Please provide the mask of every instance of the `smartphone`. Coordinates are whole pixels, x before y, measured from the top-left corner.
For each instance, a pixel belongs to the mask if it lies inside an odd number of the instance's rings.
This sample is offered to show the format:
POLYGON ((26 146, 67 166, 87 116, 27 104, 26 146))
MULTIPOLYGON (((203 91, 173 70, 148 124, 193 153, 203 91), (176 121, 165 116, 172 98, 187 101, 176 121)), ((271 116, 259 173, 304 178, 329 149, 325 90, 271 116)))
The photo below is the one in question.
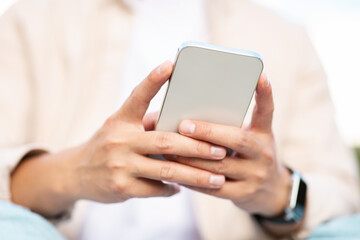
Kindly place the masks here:
POLYGON ((185 119, 195 120, 240 127, 244 119, 263 69, 263 61, 259 54, 254 52, 220 46, 206 43, 194 42, 184 42, 178 50, 173 72, 170 78, 167 90, 158 119, 156 126, 156 131, 163 131, 178 132, 178 126, 181 121, 185 119))

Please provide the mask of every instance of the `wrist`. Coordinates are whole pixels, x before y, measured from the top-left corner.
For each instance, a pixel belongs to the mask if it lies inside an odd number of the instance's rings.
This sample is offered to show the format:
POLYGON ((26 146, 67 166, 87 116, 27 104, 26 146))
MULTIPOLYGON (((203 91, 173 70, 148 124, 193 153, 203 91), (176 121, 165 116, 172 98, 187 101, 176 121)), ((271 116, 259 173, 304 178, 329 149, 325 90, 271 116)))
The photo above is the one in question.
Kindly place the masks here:
POLYGON ((17 204, 24 206, 48 218, 52 218, 66 211, 77 199, 76 177, 73 173, 72 167, 72 163, 76 155, 76 148, 53 154, 47 153, 33 154, 25 157, 12 174, 11 177, 11 185, 12 201, 17 204))
POLYGON ((49 174, 53 175, 49 179, 49 185, 50 187, 45 195, 48 195, 52 202, 53 200, 53 205, 49 212, 57 215, 61 214, 69 209, 75 202, 81 198, 82 193, 82 189, 80 185, 80 176, 77 171, 76 167, 80 161, 81 157, 81 146, 68 149, 55 154, 49 154, 42 159, 44 164, 48 164, 49 174))
POLYGON ((290 194, 286 208, 279 214, 275 216, 269 217, 259 215, 255 215, 256 220, 269 231, 277 235, 285 235, 295 231, 300 228, 304 221, 305 215, 305 210, 307 190, 307 186, 305 182, 299 173, 295 172, 290 169, 287 170, 291 173, 291 189, 290 194))
POLYGON ((278 192, 273 196, 276 198, 275 203, 273 207, 271 212, 267 214, 264 214, 265 217, 272 217, 277 216, 284 212, 287 207, 288 206, 291 194, 292 182, 291 174, 290 170, 285 167, 281 165, 280 169, 279 178, 280 179, 278 187, 277 186, 278 192))
POLYGON ((63 197, 69 204, 72 204, 83 197, 83 188, 81 184, 81 171, 78 170, 82 157, 82 146, 72 148, 60 153, 56 157, 60 163, 58 171, 59 173, 58 184, 55 189, 56 193, 59 197, 63 197))

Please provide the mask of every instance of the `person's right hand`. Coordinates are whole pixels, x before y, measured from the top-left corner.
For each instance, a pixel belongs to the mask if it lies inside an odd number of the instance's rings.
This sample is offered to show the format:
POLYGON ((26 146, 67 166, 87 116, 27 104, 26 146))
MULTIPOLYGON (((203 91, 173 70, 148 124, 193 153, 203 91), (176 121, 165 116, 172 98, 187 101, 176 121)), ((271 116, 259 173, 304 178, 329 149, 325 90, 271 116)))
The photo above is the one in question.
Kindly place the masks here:
POLYGON ((220 160, 225 157, 225 149, 200 140, 193 139, 176 133, 152 131, 154 126, 154 115, 144 115, 151 100, 171 75, 173 68, 172 62, 165 62, 150 73, 148 77, 135 89, 119 111, 109 118, 93 137, 82 145, 55 153, 45 153, 41 151, 33 151, 25 156, 21 162, 11 174, 11 198, 13 202, 26 207, 46 217, 53 217, 60 214, 79 199, 85 199, 103 202, 120 202, 135 197, 170 196, 180 191, 176 185, 166 184, 161 181, 171 182, 208 189, 220 188, 225 182, 225 176, 175 162, 158 160, 149 158, 147 154, 157 154, 176 155, 184 157, 220 160))
POLYGON ((170 154, 182 156, 218 160, 224 159, 226 153, 225 149, 208 143, 183 136, 177 133, 150 131, 145 131, 142 121, 151 100, 171 75, 174 65, 168 61, 152 71, 144 81, 135 88, 120 110, 108 119, 100 130, 86 143, 80 149, 77 163, 75 167, 75 174, 77 178, 77 191, 78 197, 102 202, 119 202, 135 197, 170 196, 180 191, 176 185, 163 183, 162 181, 172 182, 204 188, 219 188, 225 183, 224 175, 218 175, 202 170, 174 162, 158 160, 147 157, 148 154, 170 154))

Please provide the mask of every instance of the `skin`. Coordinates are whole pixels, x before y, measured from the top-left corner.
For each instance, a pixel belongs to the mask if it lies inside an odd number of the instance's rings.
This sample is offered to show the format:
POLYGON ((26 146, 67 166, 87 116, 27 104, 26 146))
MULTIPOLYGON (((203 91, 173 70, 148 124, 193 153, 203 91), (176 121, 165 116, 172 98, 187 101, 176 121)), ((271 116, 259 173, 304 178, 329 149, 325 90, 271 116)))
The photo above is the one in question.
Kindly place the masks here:
POLYGON ((275 216, 281 213, 286 206, 287 202, 283 200, 289 196, 291 184, 289 171, 278 161, 277 162, 274 138, 271 127, 274 107, 273 102, 271 86, 265 75, 262 75, 256 90, 256 104, 253 114, 251 123, 249 126, 241 128, 215 124, 211 123, 187 120, 182 121, 179 126, 179 131, 182 135, 229 148, 233 150, 232 156, 227 156, 223 159, 215 161, 196 158, 178 157, 170 156, 171 159, 183 164, 210 171, 219 174, 225 175, 227 179, 226 183, 219 189, 205 189, 189 186, 188 187, 194 190, 218 197, 232 200, 237 206, 251 213, 255 213, 267 216, 275 216))
MULTIPOLYGON (((291 188, 291 173, 276 159, 276 151, 274 138, 272 130, 272 123, 274 107, 271 84, 263 73, 260 78, 257 86, 255 95, 256 105, 254 109, 250 125, 242 128, 228 126, 205 122, 186 120, 182 121, 179 125, 179 133, 185 136, 211 143, 217 145, 226 147, 233 150, 231 155, 219 160, 210 160, 195 158, 191 158, 180 156, 166 156, 171 160, 190 166, 224 175, 227 180, 223 186, 219 189, 207 189, 191 186, 186 186, 193 190, 214 196, 230 200, 238 207, 252 214, 259 214, 268 217, 272 217, 277 216, 282 213, 287 206, 289 199, 291 188)), ((263 221, 262 224, 269 232, 279 236, 289 234, 295 231, 301 227, 302 222, 295 224, 279 224, 263 221)))
POLYGON ((113 115, 109 117, 101 128, 88 141, 81 145, 58 153, 37 155, 24 160, 13 173, 11 177, 11 189, 13 202, 27 207, 47 217, 55 216, 66 209, 79 199, 85 199, 108 203, 121 202, 135 197, 140 198, 160 196, 171 196, 179 191, 179 187, 175 185, 165 184, 160 181, 165 181, 211 189, 221 187, 225 180, 224 176, 174 162, 162 161, 149 158, 146 154, 176 154, 191 157, 210 159, 222 159, 225 155, 225 149, 217 147, 221 154, 216 156, 211 153, 212 144, 190 138, 174 133, 146 131, 152 125, 150 117, 143 118, 151 100, 171 75, 174 65, 168 61, 152 71, 146 79, 138 86, 134 90, 121 108, 113 115))
MULTIPOLYGON (((56 153, 47 153, 31 155, 22 161, 12 174, 11 183, 12 201, 47 217, 57 216, 80 199, 85 199, 108 203, 121 202, 133 198, 141 198, 163 196, 171 196, 179 192, 179 184, 200 192, 231 200, 239 207, 251 213, 257 213, 267 216, 273 216, 283 211, 289 198, 290 174, 276 159, 274 138, 271 129, 273 106, 271 87, 265 76, 261 77, 256 90, 256 105, 251 125, 247 128, 239 128, 186 120, 179 125, 180 134, 153 131, 156 119, 156 113, 144 116, 151 100, 171 75, 174 65, 167 61, 152 71, 144 81, 137 86, 121 108, 106 121, 93 137, 81 145, 56 153), (175 161, 162 161, 149 158, 147 154, 162 154, 175 161), (225 146, 235 151, 232 156, 226 156, 225 146), (161 181, 165 181, 176 184, 166 184, 161 181)), ((286 227, 281 232, 274 226, 263 225, 273 233, 285 234, 297 228, 286 227)))

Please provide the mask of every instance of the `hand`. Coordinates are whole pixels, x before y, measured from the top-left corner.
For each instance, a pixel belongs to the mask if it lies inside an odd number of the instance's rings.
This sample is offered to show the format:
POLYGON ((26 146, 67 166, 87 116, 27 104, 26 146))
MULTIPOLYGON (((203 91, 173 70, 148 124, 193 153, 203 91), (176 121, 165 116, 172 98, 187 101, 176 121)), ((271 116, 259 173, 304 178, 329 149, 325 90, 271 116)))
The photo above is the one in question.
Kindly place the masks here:
POLYGON ((45 216, 50 217, 60 213, 79 199, 85 199, 103 202, 120 202, 135 197, 171 196, 179 191, 177 185, 163 183, 162 181, 172 182, 209 189, 218 189, 225 183, 225 176, 174 162, 157 160, 147 157, 148 154, 174 154, 186 157, 209 159, 223 159, 226 153, 225 148, 174 133, 152 131, 155 121, 155 115, 144 115, 151 100, 172 73, 173 66, 170 62, 166 62, 154 70, 150 74, 140 85, 136 87, 119 111, 109 118, 97 133, 88 141, 80 146, 65 150, 54 154, 30 155, 16 168, 11 178, 11 188, 13 201, 45 216))
POLYGON ((174 182, 192 186, 212 189, 221 187, 225 180, 224 176, 177 163, 158 160, 148 158, 146 154, 174 154, 189 157, 219 159, 225 157, 225 149, 202 141, 190 138, 174 133, 150 131, 154 127, 155 114, 143 118, 150 101, 170 76, 173 68, 172 63, 167 62, 151 72, 149 76, 135 89, 119 111, 109 118, 104 125, 82 149, 76 171, 76 175, 80 176, 79 185, 81 190, 79 197, 104 202, 116 202, 135 197, 170 196, 178 192, 178 186, 162 183, 162 181, 174 182), (211 149, 217 149, 219 154, 214 156, 211 149))
POLYGON ((183 164, 226 176, 227 180, 223 187, 219 189, 206 189, 198 187, 189 186, 191 189, 215 196, 232 200, 237 206, 251 213, 255 213, 267 216, 274 216, 282 212, 285 208, 289 198, 291 182, 289 171, 284 166, 280 164, 276 157, 275 144, 272 129, 272 118, 274 109, 271 86, 266 77, 262 75, 259 81, 256 91, 256 104, 252 118, 251 125, 246 128, 241 128, 196 121, 185 120, 180 123, 179 127, 179 131, 182 135, 229 148, 233 150, 232 155, 216 161, 196 158, 174 157, 169 158, 183 164))

